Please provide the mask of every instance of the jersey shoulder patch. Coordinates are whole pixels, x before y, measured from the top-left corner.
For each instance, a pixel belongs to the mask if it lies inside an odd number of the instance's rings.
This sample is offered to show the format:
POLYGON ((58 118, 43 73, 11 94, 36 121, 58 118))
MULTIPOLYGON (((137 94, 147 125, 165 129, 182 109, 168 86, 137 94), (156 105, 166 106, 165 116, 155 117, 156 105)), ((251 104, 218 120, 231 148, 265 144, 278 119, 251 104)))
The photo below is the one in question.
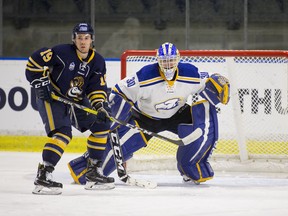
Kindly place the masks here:
POLYGON ((200 78, 199 71, 198 73, 198 68, 195 66, 189 63, 180 63, 178 64, 179 76, 183 76, 190 77, 200 78))
POLYGON ((153 85, 160 82, 164 82, 163 78, 161 77, 159 72, 158 63, 153 63, 155 64, 152 64, 145 66, 139 70, 136 74, 138 78, 140 87, 144 87, 146 86, 153 85))
POLYGON ((187 63, 179 63, 178 66, 178 74, 177 81, 182 82, 189 83, 193 83, 197 84, 200 83, 200 75, 197 67, 191 64, 187 63))

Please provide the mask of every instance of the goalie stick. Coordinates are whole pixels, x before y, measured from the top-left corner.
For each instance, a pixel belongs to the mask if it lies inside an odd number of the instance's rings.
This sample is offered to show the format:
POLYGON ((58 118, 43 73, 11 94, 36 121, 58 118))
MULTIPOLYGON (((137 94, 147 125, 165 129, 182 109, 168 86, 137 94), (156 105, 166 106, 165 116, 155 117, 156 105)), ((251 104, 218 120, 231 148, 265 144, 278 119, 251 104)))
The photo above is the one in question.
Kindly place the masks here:
POLYGON ((117 129, 116 129, 112 131, 111 130, 109 134, 111 146, 113 152, 115 164, 117 170, 117 174, 120 180, 127 184, 131 186, 136 186, 146 188, 153 189, 157 187, 157 183, 155 182, 150 181, 142 179, 136 179, 127 174, 126 168, 125 167, 123 163, 123 155, 118 134, 117 129))
MULTIPOLYGON (((135 125, 133 125, 117 119, 111 116, 109 116, 110 121, 115 122, 126 127, 137 130, 144 133, 174 144, 178 146, 182 146, 187 145, 191 143, 197 139, 202 135, 202 129, 198 128, 190 134, 184 138, 182 139, 172 139, 150 131, 139 127, 135 125)), ((97 115, 97 111, 71 101, 62 97, 56 95, 52 93, 51 96, 54 100, 76 107, 85 111, 92 114, 97 115)))

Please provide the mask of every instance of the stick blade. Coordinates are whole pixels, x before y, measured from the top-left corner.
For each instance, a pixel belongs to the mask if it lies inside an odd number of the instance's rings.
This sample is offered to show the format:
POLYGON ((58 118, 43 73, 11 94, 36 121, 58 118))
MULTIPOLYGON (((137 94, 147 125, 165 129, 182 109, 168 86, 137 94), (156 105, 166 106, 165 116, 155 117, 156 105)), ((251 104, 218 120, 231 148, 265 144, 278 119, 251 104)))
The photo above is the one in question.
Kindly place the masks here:
POLYGON ((157 182, 154 182, 142 179, 136 179, 129 176, 126 182, 126 184, 127 184, 131 186, 136 186, 149 189, 153 189, 157 187, 157 182))

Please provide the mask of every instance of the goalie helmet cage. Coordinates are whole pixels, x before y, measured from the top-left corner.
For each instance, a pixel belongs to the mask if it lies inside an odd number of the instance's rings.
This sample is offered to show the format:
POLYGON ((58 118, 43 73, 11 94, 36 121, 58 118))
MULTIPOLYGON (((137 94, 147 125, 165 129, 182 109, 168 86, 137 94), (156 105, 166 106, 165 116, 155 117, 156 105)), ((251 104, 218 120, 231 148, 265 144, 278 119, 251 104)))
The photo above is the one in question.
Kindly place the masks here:
MULTIPOLYGON (((271 51, 245 50, 241 51, 225 50, 217 50, 213 51, 205 50, 180 50, 181 62, 190 63, 198 67, 199 71, 206 72, 210 74, 219 73, 225 76, 230 80, 231 86, 231 99, 229 105, 218 105, 221 110, 219 114, 219 140, 213 153, 210 160, 215 170, 253 171, 288 172, 288 78, 288 51, 271 51)), ((176 169, 176 156, 177 146, 167 143, 153 137, 149 142, 147 146, 134 154, 134 157, 127 170, 164 169, 176 169)), ((157 62, 156 57, 156 50, 126 50, 121 57, 121 79, 125 78, 126 76, 136 72, 145 65, 157 62)), ((168 132, 163 132, 165 136, 176 138, 175 135, 168 132)))

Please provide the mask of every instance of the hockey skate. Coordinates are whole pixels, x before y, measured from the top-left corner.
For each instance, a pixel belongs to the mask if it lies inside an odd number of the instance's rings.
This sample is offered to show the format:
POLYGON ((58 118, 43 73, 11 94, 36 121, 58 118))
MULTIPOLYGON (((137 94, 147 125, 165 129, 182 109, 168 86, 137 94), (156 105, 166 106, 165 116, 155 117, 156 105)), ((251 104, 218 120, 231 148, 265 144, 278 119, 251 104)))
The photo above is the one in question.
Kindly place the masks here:
POLYGON ((44 165, 39 163, 37 175, 34 182, 35 188, 32 192, 34 194, 54 195, 58 195, 62 193, 63 184, 53 181, 52 180, 52 172, 54 171, 54 167, 50 166, 44 166, 44 165))
POLYGON ((192 179, 185 175, 181 176, 183 177, 183 183, 194 183, 196 185, 200 185, 200 182, 192 179))
POLYGON ((103 162, 99 161, 95 164, 92 163, 90 159, 88 159, 88 163, 86 177, 86 182, 85 189, 88 190, 107 190, 115 188, 114 179, 115 178, 104 176, 103 174, 102 167, 102 163, 103 162))

